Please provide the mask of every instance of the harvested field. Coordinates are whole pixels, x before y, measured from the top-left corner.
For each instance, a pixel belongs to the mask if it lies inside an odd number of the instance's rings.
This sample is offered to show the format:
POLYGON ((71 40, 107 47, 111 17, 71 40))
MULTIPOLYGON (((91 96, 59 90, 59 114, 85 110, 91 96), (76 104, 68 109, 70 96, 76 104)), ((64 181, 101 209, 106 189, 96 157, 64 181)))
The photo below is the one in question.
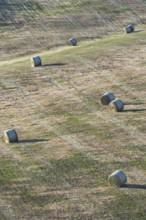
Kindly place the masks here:
MULTIPOLYGON (((132 1, 124 1, 118 1, 98 1, 79 1, 75 4, 69 1, 36 1, 36 5, 30 1, 16 1, 15 5, 7 1, 0 2, 3 9, 18 14, 17 6, 27 18, 24 24, 17 29, 15 24, 9 24, 10 20, 5 16, 5 22, 0 27, 1 31, 0 92, 0 110, 1 114, 0 137, 0 219, 23 220, 49 220, 62 219, 73 220, 82 219, 86 220, 103 219, 107 220, 112 219, 119 220, 124 219, 141 220, 145 218, 146 187, 146 138, 145 134, 146 122, 146 91, 145 87, 146 75, 145 49, 146 39, 146 30, 144 10, 146 2, 132 1), (111 90, 124 104, 124 110, 120 112, 111 111, 109 107, 101 104, 101 95, 111 90), (119 169, 124 171, 127 177, 127 182, 124 187, 118 188, 109 185, 108 178, 110 174, 119 169), (16 129, 20 140, 16 143, 6 144, 2 138, 3 132, 8 129, 16 129), (136 30, 131 34, 125 34, 121 27, 129 20, 138 23, 136 30), (69 47, 65 42, 73 32, 80 39, 76 47, 69 47), (30 58, 36 54, 41 57, 42 65, 38 67, 31 67, 30 58), (104 23, 100 23, 103 31, 95 29, 96 15, 97 8, 104 23), (69 18, 74 19, 72 23, 78 25, 73 29, 69 27, 71 22, 69 18), (105 24, 108 20, 107 16, 111 16, 108 25, 113 28, 108 30, 105 24), (31 24, 28 12, 35 18, 31 24), (81 19, 81 12, 85 13, 87 17, 81 19), (116 17, 112 17, 112 13, 116 14, 116 17), (94 25, 89 25, 92 20, 94 25), (49 36, 52 41, 47 41, 49 36), (36 19, 40 23, 35 23, 36 19), (87 25, 85 21, 90 21, 87 25), (82 33, 86 33, 84 38, 82 33)), ((18 19, 18 26, 23 16, 13 17, 18 19)))

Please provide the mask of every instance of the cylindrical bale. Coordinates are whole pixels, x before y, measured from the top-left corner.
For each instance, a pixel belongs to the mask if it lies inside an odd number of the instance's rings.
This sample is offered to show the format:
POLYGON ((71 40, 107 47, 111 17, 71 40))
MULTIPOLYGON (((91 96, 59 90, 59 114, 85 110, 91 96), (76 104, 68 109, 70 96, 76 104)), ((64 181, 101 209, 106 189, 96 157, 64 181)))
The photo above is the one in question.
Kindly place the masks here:
POLYGON ((120 112, 123 111, 124 107, 124 104, 123 103, 120 99, 117 99, 113 100, 110 104, 111 108, 115 110, 116 112, 120 112))
POLYGON ((104 94, 101 98, 101 103, 104 105, 109 105, 110 102, 116 99, 115 98, 115 97, 113 93, 112 92, 108 92, 104 94))
POLYGON ((118 170, 116 171, 109 176, 108 180, 110 184, 110 185, 120 187, 124 185, 127 181, 127 177, 126 176, 121 170, 118 170))
POLYGON ((32 57, 31 60, 32 67, 35 67, 43 65, 42 64, 42 62, 40 56, 35 56, 37 57, 32 57))
POLYGON ((70 38, 68 42, 69 45, 76 46, 77 44, 77 40, 74 38, 70 38))
POLYGON ((4 139, 6 143, 13 143, 18 141, 18 136, 16 130, 12 129, 4 131, 4 139))
POLYGON ((124 31, 127 33, 131 33, 134 32, 134 25, 130 24, 131 25, 128 25, 124 27, 124 31))

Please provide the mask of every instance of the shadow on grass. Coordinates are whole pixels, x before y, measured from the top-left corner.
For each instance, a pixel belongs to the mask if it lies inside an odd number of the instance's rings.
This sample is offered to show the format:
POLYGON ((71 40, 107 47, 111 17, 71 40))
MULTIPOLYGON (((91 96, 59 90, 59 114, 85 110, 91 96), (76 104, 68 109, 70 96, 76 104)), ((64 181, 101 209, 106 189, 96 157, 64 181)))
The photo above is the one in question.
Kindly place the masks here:
POLYGON ((49 139, 22 139, 24 140, 20 140, 16 143, 31 143, 42 142, 49 141, 49 139))
POLYGON ((123 112, 142 112, 146 111, 146 109, 130 109, 126 110, 123 110, 123 112))
POLYGON ((123 188, 136 189, 145 189, 146 191, 146 185, 140 184, 124 184, 123 188))
MULTIPOLYGON (((142 105, 146 104, 146 103, 142 102, 124 102, 124 106, 128 105, 126 106, 130 105, 128 106, 135 106, 138 105, 136 106, 140 105, 138 106, 142 105)), ((131 108, 133 109, 124 109, 123 112, 142 112, 146 111, 146 108, 141 108, 137 109, 131 108)))
POLYGON ((54 66, 62 66, 68 64, 66 63, 52 63, 50 64, 45 64, 41 65, 41 67, 45 67, 54 66))
POLYGON ((133 102, 135 103, 131 102, 125 102, 124 105, 141 105, 146 104, 146 103, 140 102, 133 102))
POLYGON ((136 30, 133 32, 137 33, 142 32, 145 30, 136 30))

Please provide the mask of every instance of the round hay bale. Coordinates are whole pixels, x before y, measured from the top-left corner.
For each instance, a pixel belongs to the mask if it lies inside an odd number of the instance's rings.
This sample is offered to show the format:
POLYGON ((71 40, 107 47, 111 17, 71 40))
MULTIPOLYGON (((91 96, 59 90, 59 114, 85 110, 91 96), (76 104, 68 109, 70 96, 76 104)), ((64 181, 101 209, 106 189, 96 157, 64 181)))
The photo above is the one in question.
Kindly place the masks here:
POLYGON ((123 102, 119 99, 117 99, 113 100, 110 104, 112 109, 113 109, 117 112, 119 112, 123 111, 124 107, 124 106, 123 102))
POLYGON ((124 31, 127 33, 131 33, 134 32, 135 27, 133 27, 135 26, 131 24, 129 25, 128 25, 124 27, 124 31))
POLYGON ((108 92, 104 94, 101 98, 101 103, 104 105, 109 105, 110 102, 116 99, 115 98, 115 97, 113 93, 112 92, 108 92))
POLYGON ((77 40, 74 38, 70 38, 68 42, 69 45, 72 46, 76 46, 77 44, 77 40))
POLYGON ((32 57, 31 60, 32 67, 35 67, 43 65, 42 64, 41 58, 38 56, 34 57, 32 57))
POLYGON ((110 184, 110 185, 120 187, 124 185, 127 181, 127 177, 126 176, 122 171, 118 170, 116 171, 109 176, 108 180, 110 184))
POLYGON ((18 136, 16 130, 12 129, 4 131, 4 139, 6 143, 13 143, 18 141, 18 136))

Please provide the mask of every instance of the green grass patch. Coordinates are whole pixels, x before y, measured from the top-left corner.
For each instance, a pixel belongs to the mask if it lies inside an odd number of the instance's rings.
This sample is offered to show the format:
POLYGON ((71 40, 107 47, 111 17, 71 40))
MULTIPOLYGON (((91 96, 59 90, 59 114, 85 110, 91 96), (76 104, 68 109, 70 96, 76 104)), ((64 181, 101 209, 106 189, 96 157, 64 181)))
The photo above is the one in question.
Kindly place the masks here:
POLYGON ((49 164, 45 165, 45 164, 39 168, 44 174, 49 175, 50 175, 51 172, 50 171, 57 174, 57 176, 65 176, 63 175, 69 176, 73 174, 78 174, 82 172, 82 173, 86 172, 87 173, 94 169, 93 165, 94 165, 93 161, 88 159, 89 158, 84 157, 82 154, 78 153, 71 153, 68 157, 61 159, 55 160, 51 160, 50 159, 49 164))
MULTIPOLYGON (((71 116, 64 122, 60 124, 59 125, 58 127, 56 126, 57 131, 62 135, 66 135, 78 133, 81 133, 85 135, 92 135, 100 137, 102 139, 110 139, 111 137, 110 133, 106 132, 105 133, 105 129, 104 125, 102 128, 101 126, 97 124, 97 126, 93 125, 78 117, 71 116)), ((105 126, 107 127, 106 124, 105 126)))
POLYGON ((20 170, 20 166, 19 168, 18 165, 13 161, 12 161, 9 159, 3 157, 3 158, 0 159, 0 185, 3 189, 7 190, 11 190, 10 189, 14 182, 20 180, 18 179, 23 178, 23 176, 20 170))
POLYGON ((99 176, 98 169, 100 169, 96 167, 95 162, 91 159, 84 156, 80 153, 74 152, 67 154, 69 155, 64 158, 60 159, 51 159, 42 163, 38 163, 38 166, 36 170, 31 170, 29 174, 30 178, 32 178, 34 182, 34 186, 36 184, 40 185, 41 183, 44 184, 51 189, 56 189, 64 188, 62 189, 73 187, 77 185, 79 186, 86 187, 90 184, 95 185, 97 184, 102 185, 104 180, 102 176, 99 180, 98 177, 99 176))
POLYGON ((142 220, 143 219, 145 215, 145 211, 143 208, 144 205, 142 201, 145 199, 145 195, 143 193, 143 196, 141 191, 140 195, 142 196, 139 196, 139 192, 135 192, 137 191, 134 189, 129 189, 129 193, 127 193, 128 189, 125 189, 121 190, 111 190, 112 194, 116 196, 115 197, 114 201, 112 200, 109 204, 108 202, 106 208, 108 209, 109 213, 112 213, 112 218, 117 220, 132 219, 142 220))
POLYGON ((138 158, 140 159, 131 160, 129 163, 130 166, 135 167, 141 170, 146 170, 146 161, 142 158, 138 158))
POLYGON ((42 207, 48 204, 51 205, 51 203, 57 203, 67 201, 68 199, 65 195, 61 194, 60 196, 60 194, 56 195, 55 193, 49 193, 49 195, 48 195, 44 193, 44 195, 40 195, 36 193, 33 189, 29 188, 25 188, 21 191, 20 195, 23 201, 24 202, 28 204, 30 204, 34 207, 42 207))

